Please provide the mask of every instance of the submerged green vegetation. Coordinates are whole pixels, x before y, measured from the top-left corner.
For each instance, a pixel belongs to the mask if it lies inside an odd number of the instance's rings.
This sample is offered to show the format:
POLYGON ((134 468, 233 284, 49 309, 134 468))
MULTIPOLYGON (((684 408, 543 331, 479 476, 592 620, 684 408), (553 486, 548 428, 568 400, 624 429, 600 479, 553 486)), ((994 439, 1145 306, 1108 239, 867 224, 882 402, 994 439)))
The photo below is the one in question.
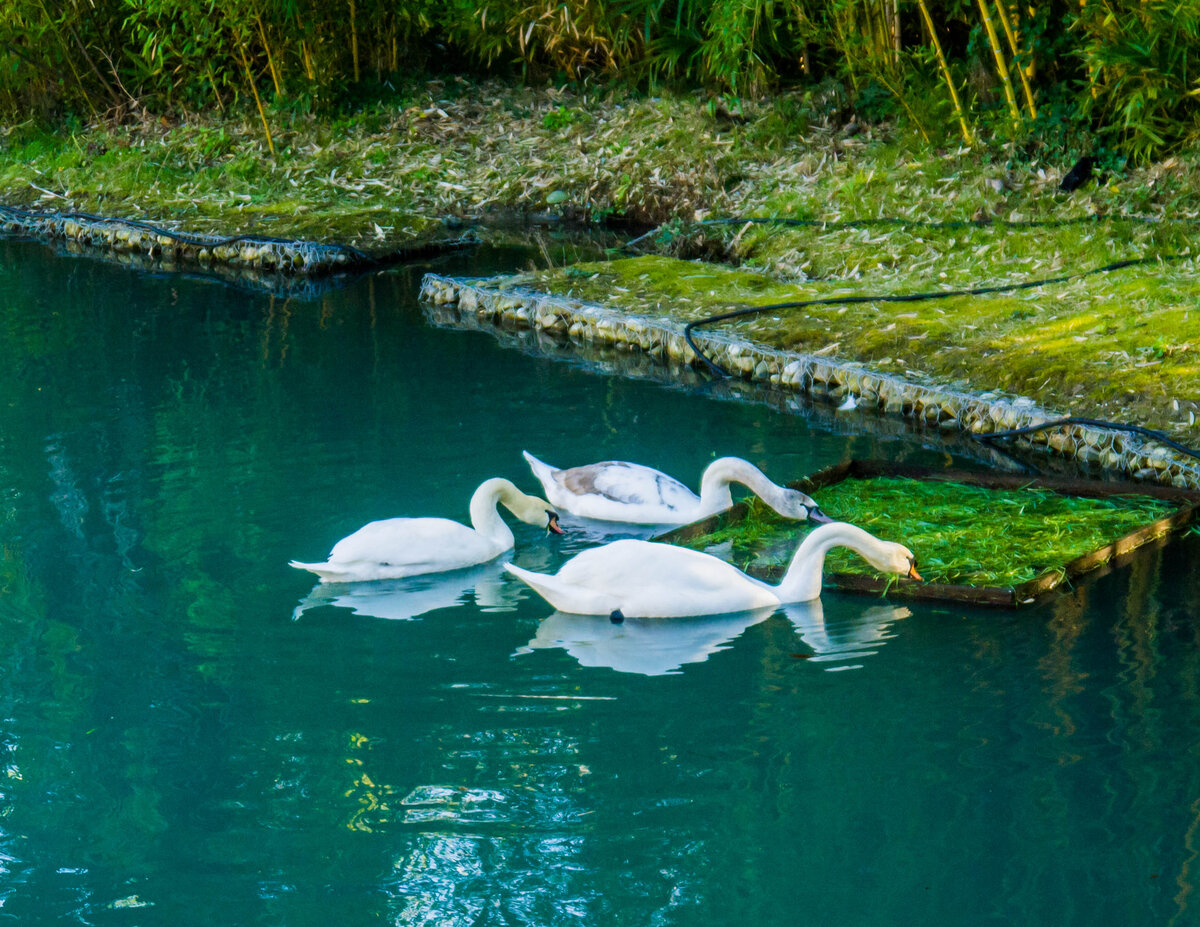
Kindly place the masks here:
MULTIPOLYGON (((884 539, 903 543, 917 555, 919 571, 927 582, 978 586, 1007 587, 1031 580, 1045 572, 1062 569, 1069 561, 1102 547, 1173 511, 1169 503, 1143 496, 1130 495, 1099 499, 1069 496, 1041 489, 998 490, 947 482, 882 477, 844 480, 815 492, 814 497, 830 517, 852 523, 884 539)), ((810 526, 781 518, 756 498, 750 501, 746 517, 711 533, 683 542, 686 546, 725 555, 740 567, 785 565, 810 526)), ((840 548, 827 557, 827 571, 874 575, 873 569, 855 554, 840 548)))

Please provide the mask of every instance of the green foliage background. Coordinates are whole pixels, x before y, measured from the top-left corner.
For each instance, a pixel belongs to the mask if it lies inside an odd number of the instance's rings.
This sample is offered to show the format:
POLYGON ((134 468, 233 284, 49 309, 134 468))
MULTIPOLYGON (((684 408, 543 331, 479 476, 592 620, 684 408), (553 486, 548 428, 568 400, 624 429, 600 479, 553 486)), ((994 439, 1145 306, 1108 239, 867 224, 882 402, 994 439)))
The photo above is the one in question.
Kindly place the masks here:
POLYGON ((91 118, 138 110, 162 112, 225 107, 260 95, 267 105, 298 108, 335 107, 382 92, 409 74, 432 71, 511 73, 531 80, 612 81, 652 88, 666 83, 705 87, 730 97, 722 106, 787 85, 808 85, 869 119, 893 118, 908 122, 930 141, 989 134, 1052 137, 1065 129, 1091 132, 1102 145, 1141 162, 1161 155, 1194 137, 1200 112, 1196 55, 1200 38, 1200 0, 1096 0, 1021 4, 1003 0, 445 0, 19 0, 0 0, 0 113, 7 118, 91 118), (961 97, 961 118, 952 103, 951 85, 961 97), (939 61, 929 23, 945 55, 939 61))

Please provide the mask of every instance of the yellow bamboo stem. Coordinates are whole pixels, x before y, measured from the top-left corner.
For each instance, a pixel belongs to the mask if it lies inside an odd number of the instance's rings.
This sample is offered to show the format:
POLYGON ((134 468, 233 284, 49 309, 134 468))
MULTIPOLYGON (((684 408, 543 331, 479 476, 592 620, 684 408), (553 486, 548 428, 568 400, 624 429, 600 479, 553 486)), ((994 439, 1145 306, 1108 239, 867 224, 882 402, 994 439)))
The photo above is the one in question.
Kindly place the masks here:
POLYGON ((359 51, 356 27, 356 8, 354 0, 349 0, 349 8, 351 35, 351 43, 353 66, 353 73, 355 84, 359 83, 360 79, 359 51))
POLYGON ((933 45, 940 69, 949 91, 954 109, 965 143, 969 146, 974 144, 973 134, 968 126, 962 106, 950 72, 927 5, 926 0, 918 0, 918 5, 933 45))
POLYGON ((901 46, 899 0, 891 0, 889 11, 890 15, 891 35, 892 45, 895 63, 898 65, 900 60, 901 46))
POLYGON ((271 74, 275 92, 277 97, 282 96, 281 84, 279 75, 277 71, 266 35, 264 26, 260 16, 256 13, 255 17, 258 25, 260 36, 267 59, 268 67, 271 74))
POLYGON ((905 109, 913 123, 917 128, 922 137, 927 144, 931 144, 931 138, 915 112, 905 99, 900 89, 895 86, 882 73, 878 73, 878 78, 896 98, 905 109))
POLYGON ((834 19, 835 27, 839 37, 839 42, 847 63, 847 70, 850 76, 852 84, 852 88, 857 92, 858 88, 858 81, 853 59, 850 53, 843 25, 841 18, 835 15, 834 19))
POLYGON ((215 77, 211 61, 207 63, 207 72, 210 86, 214 94, 214 98, 220 112, 224 113, 224 106, 222 101, 215 81, 215 77))
POLYGON ((302 57, 306 75, 310 82, 315 81, 315 73, 306 41, 302 39, 301 44, 302 57))
POLYGON ((246 55, 243 47, 239 46, 239 54, 244 67, 247 80, 255 100, 263 124, 266 139, 271 157, 275 158, 275 151, 272 137, 261 99, 256 88, 246 55))
MULTIPOLYGON (((1019 54, 1015 32, 1004 9, 1004 0, 997 0, 997 15, 1005 32, 1011 52, 1015 60, 1019 54)), ((1031 119, 1037 119, 1037 114, 1032 91, 1025 68, 1018 65, 1016 69, 1021 81, 1028 111, 1031 119)))
POLYGON ((986 0, 978 0, 978 5, 993 54, 996 65, 997 72, 1001 80, 1013 124, 1014 129, 1020 129, 1020 111, 1017 104, 1010 76, 1000 46, 998 38, 987 4, 986 0))

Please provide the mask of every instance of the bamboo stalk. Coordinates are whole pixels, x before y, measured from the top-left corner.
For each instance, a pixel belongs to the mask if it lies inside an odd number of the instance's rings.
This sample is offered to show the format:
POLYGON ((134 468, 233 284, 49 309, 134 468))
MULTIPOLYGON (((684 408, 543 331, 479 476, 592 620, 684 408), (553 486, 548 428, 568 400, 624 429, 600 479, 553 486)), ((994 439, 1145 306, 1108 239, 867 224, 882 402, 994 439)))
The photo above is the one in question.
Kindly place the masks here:
POLYGON ((895 63, 899 64, 901 51, 900 20, 899 0, 892 0, 889 11, 890 13, 891 37, 895 63))
POLYGON ((306 40, 301 39, 301 47, 303 64, 307 78, 311 82, 315 81, 315 72, 312 63, 306 40))
POLYGON ((965 142, 969 147, 974 144, 973 134, 968 126, 963 109, 929 11, 926 0, 917 0, 919 8, 933 45, 940 70, 948 88, 954 109, 965 142))
POLYGON ((272 137, 261 99, 256 88, 246 55, 243 47, 239 46, 238 50, 245 70, 246 77, 253 95, 263 124, 269 151, 272 157, 276 157, 272 137))
POLYGON ((353 64, 353 71, 354 81, 356 84, 360 82, 360 72, 358 39, 356 27, 356 8, 354 0, 349 0, 350 27, 351 29, 351 44, 353 64))
POLYGON ((72 24, 67 23, 67 28, 71 34, 85 61, 107 92, 114 105, 120 103, 120 98, 116 91, 106 80, 89 54, 76 29, 72 24))
POLYGON ((1013 124, 1014 131, 1020 128, 1020 111, 1017 104, 1010 76, 1000 46, 998 38, 987 4, 987 0, 978 0, 978 5, 993 54, 996 65, 997 72, 1001 79, 1013 124))
MULTIPOLYGON (((1016 35, 1004 9, 1004 0, 997 0, 997 15, 1005 32, 1014 61, 1019 57, 1016 35)), ((1037 114, 1032 91, 1025 68, 1018 63, 1016 69, 1021 81, 1028 111, 1031 119, 1037 119, 1037 114)))
POLYGON ((207 64, 207 73, 211 89, 212 89, 216 103, 220 112, 224 114, 224 106, 219 93, 215 80, 215 76, 211 60, 207 64))
POLYGON ((882 1, 878 6, 871 4, 867 5, 868 15, 871 31, 874 36, 875 53, 882 59, 890 59, 890 46, 888 16, 887 10, 882 1))
POLYGON ((835 15, 834 20, 836 30, 838 34, 840 47, 846 59, 848 73, 849 73, 853 89, 857 92, 858 88, 858 83, 857 74, 854 64, 853 57, 850 52, 841 18, 835 15))
POLYGON ((39 5, 58 42, 87 104, 94 115, 98 116, 99 112, 86 88, 76 67, 72 55, 62 34, 46 6, 44 0, 39 0, 39 5))
POLYGON ((272 78, 277 98, 282 96, 281 81, 274 62, 266 35, 264 26, 260 15, 256 11, 255 16, 258 27, 260 36, 267 59, 268 67, 272 78))
POLYGON ((899 88, 893 85, 886 75, 881 71, 876 74, 878 80, 893 94, 901 105, 905 109, 913 123, 917 128, 926 144, 931 144, 932 140, 916 113, 905 99, 903 94, 899 88))

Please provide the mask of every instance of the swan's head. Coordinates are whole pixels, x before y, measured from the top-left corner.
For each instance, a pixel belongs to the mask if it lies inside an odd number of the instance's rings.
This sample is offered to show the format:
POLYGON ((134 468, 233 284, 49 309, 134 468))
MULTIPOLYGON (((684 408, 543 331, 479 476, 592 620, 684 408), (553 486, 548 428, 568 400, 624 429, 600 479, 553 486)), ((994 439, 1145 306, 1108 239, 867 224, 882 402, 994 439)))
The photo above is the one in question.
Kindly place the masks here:
POLYGON ((893 573, 923 582, 923 580, 916 568, 916 558, 912 551, 903 545, 893 542, 881 541, 872 549, 859 551, 862 556, 876 569, 882 572, 893 573))
POLYGON ((797 490, 785 488, 780 493, 772 506, 781 515, 788 518, 799 520, 807 520, 815 524, 821 524, 830 523, 834 521, 820 509, 816 501, 807 495, 797 490))
POLYGON ((501 497, 501 502, 520 520, 528 524, 544 527, 548 533, 562 534, 563 532, 559 524, 559 516, 555 509, 543 499, 521 493, 511 493, 507 496, 501 497))

